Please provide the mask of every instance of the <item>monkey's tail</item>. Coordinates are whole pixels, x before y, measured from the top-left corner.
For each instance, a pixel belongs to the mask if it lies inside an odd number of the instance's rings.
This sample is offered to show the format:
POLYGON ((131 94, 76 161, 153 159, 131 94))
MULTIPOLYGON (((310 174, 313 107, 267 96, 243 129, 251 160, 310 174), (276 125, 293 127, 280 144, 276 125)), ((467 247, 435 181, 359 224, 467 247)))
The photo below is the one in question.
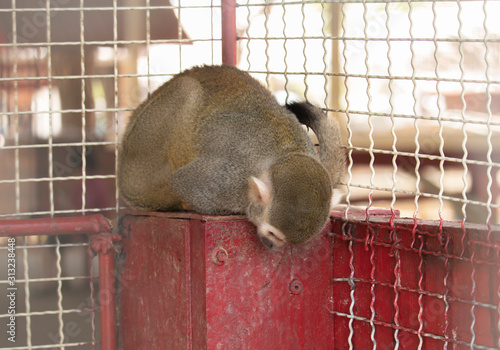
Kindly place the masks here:
POLYGON ((286 108, 295 115, 300 123, 312 129, 318 138, 320 150, 319 152, 320 160, 328 172, 334 186, 340 182, 345 170, 346 165, 345 154, 341 146, 341 140, 340 129, 338 123, 335 119, 329 117, 319 108, 308 102, 294 102, 286 105, 286 108))

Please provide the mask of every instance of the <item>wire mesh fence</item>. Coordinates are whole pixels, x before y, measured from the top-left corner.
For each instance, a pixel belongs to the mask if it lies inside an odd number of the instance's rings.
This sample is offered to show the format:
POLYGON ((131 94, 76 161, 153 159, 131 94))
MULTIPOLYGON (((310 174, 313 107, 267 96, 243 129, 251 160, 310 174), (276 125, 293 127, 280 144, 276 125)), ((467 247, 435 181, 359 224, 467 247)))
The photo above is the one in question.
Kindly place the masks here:
MULTIPOLYGON (((293 1, 237 0, 237 66, 250 72, 271 89, 281 103, 308 98, 343 123, 345 145, 349 161, 345 183, 347 206, 384 207, 416 219, 449 220, 490 225, 498 224, 500 105, 500 26, 494 15, 500 11, 500 1, 395 1, 391 0, 293 1)), ((0 219, 16 219, 103 214, 114 222, 123 206, 116 185, 116 162, 122 132, 132 109, 174 74, 194 65, 222 63, 221 1, 161 0, 43 0, 37 1, 13 0, 0 3, 0 157, 0 219)), ((98 347, 98 329, 92 304, 93 277, 87 257, 88 237, 28 236, 17 238, 17 281, 20 287, 17 315, 26 319, 16 345, 22 348, 51 348, 63 339, 67 347, 98 347), (46 326, 53 317, 55 339, 36 336, 37 320, 46 326), (72 284, 86 285, 75 306, 69 303, 73 299, 72 284), (73 320, 82 331, 73 337, 73 320), (42 302, 47 294, 56 301, 42 302), (68 318, 74 310, 78 321, 68 318)), ((1 254, 8 255, 8 239, 2 241, 1 254)), ((488 240, 492 260, 499 248, 488 240)), ((8 319, 7 307, 1 305, 0 318, 8 319)), ((12 346, 1 338, 1 347, 12 346)), ((6 274, 0 282, 7 286, 6 274)))

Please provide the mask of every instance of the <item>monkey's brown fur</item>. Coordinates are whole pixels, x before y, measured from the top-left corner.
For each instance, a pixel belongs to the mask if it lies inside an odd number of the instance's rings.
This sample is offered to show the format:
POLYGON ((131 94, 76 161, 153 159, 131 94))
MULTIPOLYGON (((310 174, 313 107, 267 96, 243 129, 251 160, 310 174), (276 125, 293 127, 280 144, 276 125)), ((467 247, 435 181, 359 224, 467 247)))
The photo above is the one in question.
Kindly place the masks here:
POLYGON ((134 207, 152 210, 178 210, 184 205, 200 213, 211 214, 246 213, 251 221, 258 225, 266 223, 282 232, 288 243, 303 243, 320 231, 328 218, 333 191, 344 172, 345 162, 340 143, 338 125, 312 105, 307 105, 304 110, 292 112, 279 105, 270 92, 248 74, 230 66, 205 66, 191 69, 177 75, 158 89, 134 111, 123 138, 123 146, 119 157, 118 182, 122 196, 134 207), (320 143, 321 162, 309 138, 299 123, 300 118, 316 132, 320 143), (306 123, 303 116, 312 120, 306 123))

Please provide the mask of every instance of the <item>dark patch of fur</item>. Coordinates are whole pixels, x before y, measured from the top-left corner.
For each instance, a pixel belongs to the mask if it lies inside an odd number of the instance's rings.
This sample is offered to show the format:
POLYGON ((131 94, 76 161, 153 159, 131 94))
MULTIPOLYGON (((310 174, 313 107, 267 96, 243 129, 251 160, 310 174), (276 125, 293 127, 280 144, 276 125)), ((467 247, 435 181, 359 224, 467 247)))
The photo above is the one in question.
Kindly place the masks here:
POLYGON ((308 102, 293 102, 284 106, 296 116, 299 122, 309 128, 314 124, 317 118, 317 113, 315 113, 316 108, 312 104, 308 102))

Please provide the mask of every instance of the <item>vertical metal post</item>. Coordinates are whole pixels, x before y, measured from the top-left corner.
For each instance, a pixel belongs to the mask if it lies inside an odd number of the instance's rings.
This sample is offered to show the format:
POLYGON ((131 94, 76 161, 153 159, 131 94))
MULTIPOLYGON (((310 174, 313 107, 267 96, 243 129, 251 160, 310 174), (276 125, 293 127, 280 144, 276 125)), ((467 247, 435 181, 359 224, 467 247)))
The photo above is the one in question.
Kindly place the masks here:
POLYGON ((115 289, 114 285, 115 281, 114 274, 114 253, 113 249, 108 249, 105 251, 99 253, 99 281, 100 285, 99 292, 100 308, 101 330, 101 348, 104 350, 116 350, 116 322, 115 299, 115 289))
POLYGON ((237 37, 236 28, 236 0, 222 0, 222 18, 221 22, 222 28, 222 63, 225 64, 235 66, 237 61, 236 48, 237 37))
POLYGON ((116 328, 115 277, 114 250, 113 243, 120 240, 120 236, 114 235, 97 235, 92 237, 92 250, 99 254, 99 299, 101 327, 101 350, 116 350, 116 328))

